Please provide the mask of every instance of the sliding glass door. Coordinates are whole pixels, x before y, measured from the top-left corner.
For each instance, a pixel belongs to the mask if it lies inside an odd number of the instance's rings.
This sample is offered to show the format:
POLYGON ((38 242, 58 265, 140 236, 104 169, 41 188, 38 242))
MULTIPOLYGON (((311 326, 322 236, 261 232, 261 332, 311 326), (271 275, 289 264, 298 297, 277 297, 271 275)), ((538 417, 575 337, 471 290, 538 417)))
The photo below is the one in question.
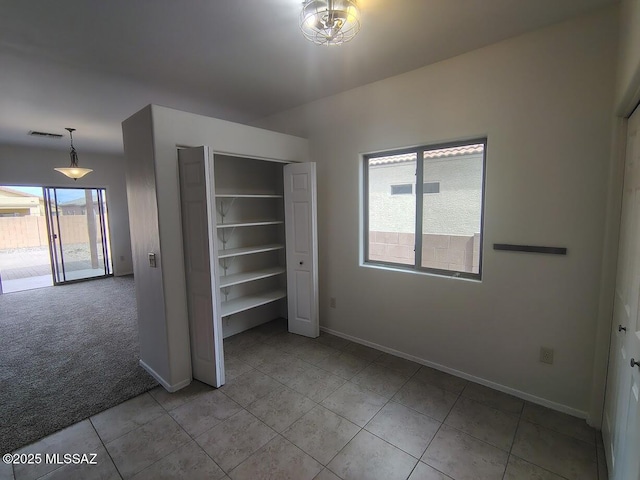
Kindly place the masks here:
POLYGON ((112 274, 107 208, 106 207, 106 190, 99 188, 93 189, 44 187, 43 193, 47 222, 52 269, 54 285, 75 281, 108 276, 112 274))

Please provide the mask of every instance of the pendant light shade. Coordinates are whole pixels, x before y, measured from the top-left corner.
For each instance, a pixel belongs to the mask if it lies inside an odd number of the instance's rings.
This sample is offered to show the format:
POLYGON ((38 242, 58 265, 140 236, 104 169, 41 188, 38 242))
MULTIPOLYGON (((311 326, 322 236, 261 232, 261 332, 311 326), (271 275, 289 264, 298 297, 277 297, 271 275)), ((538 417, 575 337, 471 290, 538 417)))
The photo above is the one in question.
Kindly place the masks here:
POLYGON ((339 45, 353 39, 360 29, 360 12, 355 0, 305 0, 300 17, 300 28, 307 39, 319 45, 339 45))
POLYGON ((80 178, 93 171, 92 169, 82 168, 78 167, 78 156, 76 151, 73 145, 73 141, 72 132, 76 130, 73 128, 65 128, 69 131, 70 137, 70 143, 71 147, 70 152, 70 158, 71 162, 69 167, 65 167, 55 168, 55 170, 61 173, 70 178, 74 179, 74 181, 80 178))

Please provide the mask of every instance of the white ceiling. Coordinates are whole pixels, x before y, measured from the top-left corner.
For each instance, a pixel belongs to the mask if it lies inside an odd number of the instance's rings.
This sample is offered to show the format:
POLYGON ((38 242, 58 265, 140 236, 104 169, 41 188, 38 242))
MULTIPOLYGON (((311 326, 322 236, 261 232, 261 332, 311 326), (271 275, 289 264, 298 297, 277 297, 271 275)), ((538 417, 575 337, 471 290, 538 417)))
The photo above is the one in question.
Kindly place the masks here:
POLYGON ((362 30, 352 42, 338 47, 319 47, 305 40, 298 27, 300 0, 0 0, 0 142, 67 149, 67 140, 48 140, 26 136, 29 130, 63 133, 66 126, 78 128, 74 139, 79 151, 86 149, 107 152, 122 152, 120 122, 147 104, 154 103, 235 121, 246 122, 336 93, 433 63, 516 35, 609 5, 618 0, 361 0, 362 30))

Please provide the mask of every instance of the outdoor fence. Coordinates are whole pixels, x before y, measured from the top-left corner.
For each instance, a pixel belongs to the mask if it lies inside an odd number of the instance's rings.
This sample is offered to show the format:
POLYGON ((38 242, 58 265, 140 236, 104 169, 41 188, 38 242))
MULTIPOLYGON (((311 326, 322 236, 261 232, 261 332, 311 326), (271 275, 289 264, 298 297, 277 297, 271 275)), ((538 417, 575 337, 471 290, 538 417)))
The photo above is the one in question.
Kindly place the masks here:
MULTIPOLYGON (((49 245, 46 222, 46 216, 23 216, 21 217, 0 217, 0 250, 45 246, 49 245)), ((65 244, 85 243, 89 242, 87 215, 61 215, 59 219, 61 236, 65 244)), ((98 220, 96 217, 96 238, 101 239, 98 220)))
MULTIPOLYGON (((435 268, 467 272, 477 272, 479 264, 479 234, 470 235, 422 234, 422 266, 429 268, 435 268)), ((406 264, 414 264, 415 235, 410 233, 386 232, 369 232, 369 260, 406 264)))

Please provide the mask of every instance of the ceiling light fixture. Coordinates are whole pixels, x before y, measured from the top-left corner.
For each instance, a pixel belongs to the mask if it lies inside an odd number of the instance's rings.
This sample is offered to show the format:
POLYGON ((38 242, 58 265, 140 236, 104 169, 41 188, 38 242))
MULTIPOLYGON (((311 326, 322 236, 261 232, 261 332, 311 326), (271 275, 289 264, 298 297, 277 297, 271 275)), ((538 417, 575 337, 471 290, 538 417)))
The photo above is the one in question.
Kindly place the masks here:
POLYGON ((319 45, 339 45, 353 39, 360 29, 360 12, 355 0, 304 0, 300 19, 300 28, 307 39, 319 45))
POLYGON ((76 130, 73 128, 66 128, 67 131, 69 131, 71 144, 70 155, 71 163, 69 167, 65 167, 55 168, 55 170, 65 175, 70 178, 74 179, 74 181, 80 178, 93 171, 92 169, 80 168, 78 166, 78 156, 73 144, 72 132, 76 130))

